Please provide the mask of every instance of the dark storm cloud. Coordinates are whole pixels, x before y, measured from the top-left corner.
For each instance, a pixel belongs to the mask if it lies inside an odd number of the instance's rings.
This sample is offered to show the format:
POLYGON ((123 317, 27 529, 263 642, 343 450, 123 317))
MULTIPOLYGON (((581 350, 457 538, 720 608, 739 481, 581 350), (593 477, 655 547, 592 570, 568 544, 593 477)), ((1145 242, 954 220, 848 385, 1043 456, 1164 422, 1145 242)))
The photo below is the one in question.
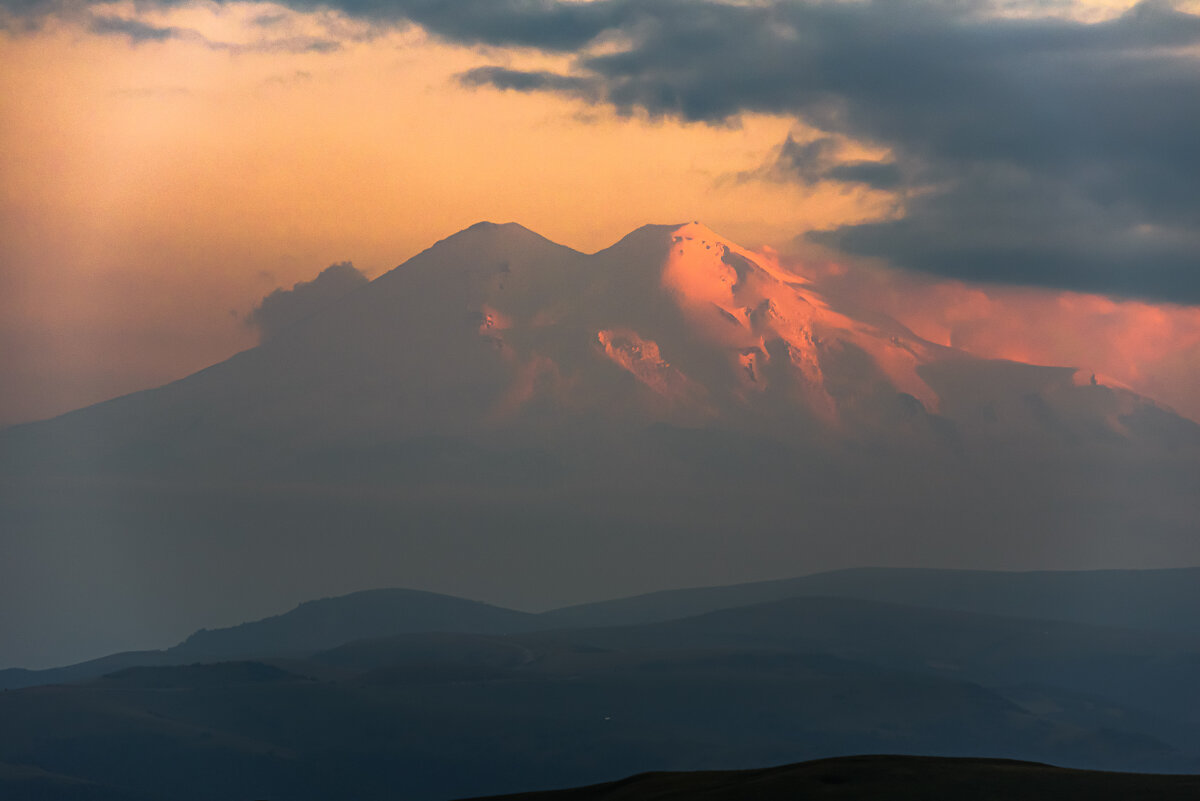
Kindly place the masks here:
POLYGON ((335 40, 303 36, 261 40, 247 43, 227 42, 210 39, 194 29, 166 26, 153 26, 134 19, 112 16, 97 15, 90 17, 88 27, 91 32, 100 35, 124 36, 133 44, 174 40, 190 42, 211 50, 235 54, 258 53, 325 53, 340 50, 341 44, 335 40))
POLYGON ((602 88, 599 82, 591 79, 560 75, 544 71, 522 71, 491 66, 473 69, 458 76, 459 83, 468 87, 489 86, 504 90, 513 90, 522 92, 549 91, 573 95, 585 99, 597 99, 602 88))
POLYGON ((890 0, 886 2, 750 5, 650 2, 617 16, 631 45, 620 52, 578 55, 571 76, 475 70, 469 80, 522 91, 550 91, 578 97, 581 85, 620 112, 712 123, 724 123, 744 112, 789 113, 826 132, 890 148, 892 162, 836 162, 832 139, 801 145, 789 140, 762 177, 850 181, 903 191, 905 218, 894 222, 844 227, 817 237, 853 253, 881 257, 906 267, 965 278, 1036 284, 1200 303, 1200 240, 1193 228, 1200 215, 1200 147, 1200 59, 1180 49, 1200 45, 1200 18, 1157 3, 1143 3, 1116 20, 1092 24, 1052 19, 1001 19, 984 15, 985 5, 890 0))
MULTIPOLYGON (((637 0, 602 0, 592 3, 545 0, 333 0, 285 0, 283 5, 301 11, 333 9, 355 18, 386 25, 417 24, 436 36, 451 42, 476 45, 527 47, 559 52, 570 52, 584 47, 605 31, 623 29, 643 18, 670 17, 671 8, 637 0)), ((38 18, 56 12, 65 13, 94 4, 88 0, 0 0, 0 18, 38 18)), ((184 4, 188 0, 161 0, 145 5, 174 6, 184 4)), ((270 25, 273 15, 261 15, 259 24, 270 25)))
POLYGON ((759 169, 741 173, 737 176, 740 181, 764 180, 794 182, 812 185, 825 181, 863 184, 876 189, 893 189, 901 185, 902 177, 896 164, 882 161, 840 160, 842 145, 834 137, 823 137, 801 144, 789 136, 780 148, 778 154, 770 163, 759 169))
MULTIPOLYGON (((530 47, 553 51, 571 51, 583 47, 604 31, 621 27, 636 18, 638 3, 621 0, 602 0, 594 3, 556 2, 549 0, 401 0, 377 3, 373 0, 361 0, 379 7, 378 16, 394 15, 412 21, 443 38, 460 43, 530 47)), ((348 0, 352 5, 360 0, 348 0)))
MULTIPOLYGON (((903 219, 822 232, 816 237, 852 253, 880 257, 909 268, 970 279, 1036 284, 1200 303, 1200 193, 1195 189, 1200 171, 1200 17, 1151 0, 1112 20, 1091 24, 1048 16, 1003 18, 997 8, 1050 11, 1071 6, 1056 2, 996 3, 955 0, 893 0, 727 3, 710 0, 598 0, 586 3, 540 0, 286 0, 294 10, 332 8, 382 26, 417 24, 444 41, 473 46, 514 47, 573 54, 572 68, 562 73, 483 66, 458 77, 463 85, 565 95, 628 113, 723 125, 750 111, 793 116, 833 141, 855 140, 888 150, 889 158, 879 162, 845 161, 835 149, 819 153, 787 152, 808 146, 786 141, 777 160, 759 171, 760 178, 803 182, 838 181, 896 191, 903 219)), ((98 22, 139 42, 171 32, 123 22, 98 22)), ((48 6, 35 0, 0 0, 11 13, 48 6)), ((336 45, 314 42, 313 50, 336 45)))
POLYGON ((282 330, 330 305, 350 292, 367 283, 368 279, 349 262, 343 262, 330 265, 311 281, 297 283, 289 290, 277 289, 265 297, 249 315, 248 322, 259 329, 262 340, 266 341, 282 330))
POLYGON ((126 36, 133 43, 137 43, 149 41, 163 41, 185 36, 190 32, 183 29, 172 27, 161 27, 149 25, 136 20, 109 16, 96 16, 91 19, 89 27, 91 32, 102 35, 119 35, 126 36))

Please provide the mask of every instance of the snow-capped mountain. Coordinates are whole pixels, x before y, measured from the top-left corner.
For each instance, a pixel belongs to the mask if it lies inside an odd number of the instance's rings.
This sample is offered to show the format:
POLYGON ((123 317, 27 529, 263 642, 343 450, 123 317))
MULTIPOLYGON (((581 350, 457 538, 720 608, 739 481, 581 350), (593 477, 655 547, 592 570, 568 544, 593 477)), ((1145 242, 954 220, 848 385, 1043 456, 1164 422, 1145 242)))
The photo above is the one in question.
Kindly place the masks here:
POLYGON ((557 245, 517 225, 480 223, 442 242, 330 306, 298 322, 262 345, 181 381, 8 433, 9 447, 25 439, 39 454, 23 458, 128 472, 192 471, 215 460, 222 472, 315 450, 383 446, 427 437, 580 435, 585 420, 601 428, 640 428, 650 424, 750 432, 784 441, 926 440, 948 448, 982 438, 1013 446, 1178 443, 1196 435, 1196 426, 1124 388, 1104 385, 1078 370, 981 359, 923 340, 890 318, 836 307, 809 280, 696 224, 642 227, 609 248, 588 256, 557 245))

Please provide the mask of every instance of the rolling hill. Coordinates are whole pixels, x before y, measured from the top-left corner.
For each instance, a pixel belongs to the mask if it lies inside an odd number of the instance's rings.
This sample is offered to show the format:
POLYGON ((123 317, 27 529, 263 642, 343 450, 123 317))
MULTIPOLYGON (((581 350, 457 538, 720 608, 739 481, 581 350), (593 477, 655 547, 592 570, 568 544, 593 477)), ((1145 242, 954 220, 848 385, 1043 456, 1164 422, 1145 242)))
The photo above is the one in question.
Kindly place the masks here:
POLYGON ((757 770, 646 774, 607 784, 571 789, 491 797, 492 801, 688 801, 737 801, 748 798, 770 801, 800 798, 824 801, 872 801, 884 797, 898 801, 938 801, 955 798, 1001 801, 1019 798, 1029 801, 1122 801, 1131 797, 1169 801, 1193 798, 1200 792, 1200 778, 1120 774, 1067 770, 1046 765, 1005 760, 887 756, 860 756, 824 760, 757 770))

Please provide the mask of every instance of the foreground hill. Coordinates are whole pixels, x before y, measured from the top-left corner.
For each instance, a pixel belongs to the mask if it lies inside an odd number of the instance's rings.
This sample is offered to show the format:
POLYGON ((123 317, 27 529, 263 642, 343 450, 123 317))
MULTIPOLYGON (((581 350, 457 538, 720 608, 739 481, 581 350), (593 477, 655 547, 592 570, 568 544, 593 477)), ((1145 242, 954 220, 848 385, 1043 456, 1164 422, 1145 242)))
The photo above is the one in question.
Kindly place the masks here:
POLYGON ((527 660, 510 660, 492 652, 455 645, 440 656, 360 671, 343 662, 340 674, 316 678, 304 665, 247 663, 131 669, 85 684, 0 692, 0 760, 147 799, 286 798, 301 801, 335 798, 424 800, 586 784, 653 769, 737 768, 853 753, 908 752, 966 756, 995 755, 1094 767, 1099 765, 1158 770, 1193 770, 1195 763, 1153 736, 1106 727, 1084 727, 1031 712, 978 684, 893 670, 835 657, 778 652, 725 650, 685 653, 587 651, 564 644, 525 642, 527 660))
POLYGON ((1133 798, 1158 801, 1183 801, 1200 797, 1200 777, 1121 774, 1068 770, 1041 764, 991 759, 955 759, 903 756, 859 756, 815 761, 759 770, 644 774, 615 782, 580 788, 490 797, 490 801, 745 801, 792 801, 796 798, 817 801, 944 801, 951 798, 984 801, 1122 801, 1133 798))

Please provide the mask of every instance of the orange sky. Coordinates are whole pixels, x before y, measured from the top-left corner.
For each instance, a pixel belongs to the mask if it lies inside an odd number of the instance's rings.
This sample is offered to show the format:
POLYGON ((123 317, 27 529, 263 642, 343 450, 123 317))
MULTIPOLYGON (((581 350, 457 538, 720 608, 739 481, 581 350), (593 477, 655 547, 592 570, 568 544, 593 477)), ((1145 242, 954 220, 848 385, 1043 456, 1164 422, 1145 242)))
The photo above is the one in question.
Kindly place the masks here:
POLYGON ((972 285, 868 265, 848 267, 837 260, 798 259, 792 269, 822 278, 822 283, 840 295, 886 312, 926 339, 985 357, 1075 367, 1107 379, 1106 383, 1124 384, 1200 422, 1200 307, 1111 298, 1100 295, 1033 288, 972 285))
MULTIPOLYGON (((553 63, 535 55, 486 52, 434 43, 416 29, 380 33, 329 15, 300 15, 265 3, 138 13, 138 19, 198 31, 201 38, 132 44, 122 36, 96 36, 67 20, 51 20, 36 34, 0 34, 0 414, 0 424, 37 419, 185 375, 256 343, 245 316, 271 289, 310 279, 331 262, 350 260, 372 277, 477 220, 515 221, 580 251, 598 250, 643 223, 700 219, 735 242, 784 248, 803 231, 895 215, 896 202, 885 193, 823 185, 815 189, 736 178, 765 164, 788 133, 805 136, 790 118, 752 116, 729 128, 620 118, 560 98, 460 88, 452 76, 474 66, 519 58, 521 68, 553 63), (304 36, 319 36, 333 27, 345 45, 333 53, 290 52, 304 36), (247 23, 264 12, 281 16, 268 28, 247 23)), ((858 288, 927 337, 993 355, 1091 366, 1200 418, 1200 310, 1030 290, 994 290, 884 274, 858 288)), ((133 4, 111 4, 107 12, 133 17, 133 4)))

